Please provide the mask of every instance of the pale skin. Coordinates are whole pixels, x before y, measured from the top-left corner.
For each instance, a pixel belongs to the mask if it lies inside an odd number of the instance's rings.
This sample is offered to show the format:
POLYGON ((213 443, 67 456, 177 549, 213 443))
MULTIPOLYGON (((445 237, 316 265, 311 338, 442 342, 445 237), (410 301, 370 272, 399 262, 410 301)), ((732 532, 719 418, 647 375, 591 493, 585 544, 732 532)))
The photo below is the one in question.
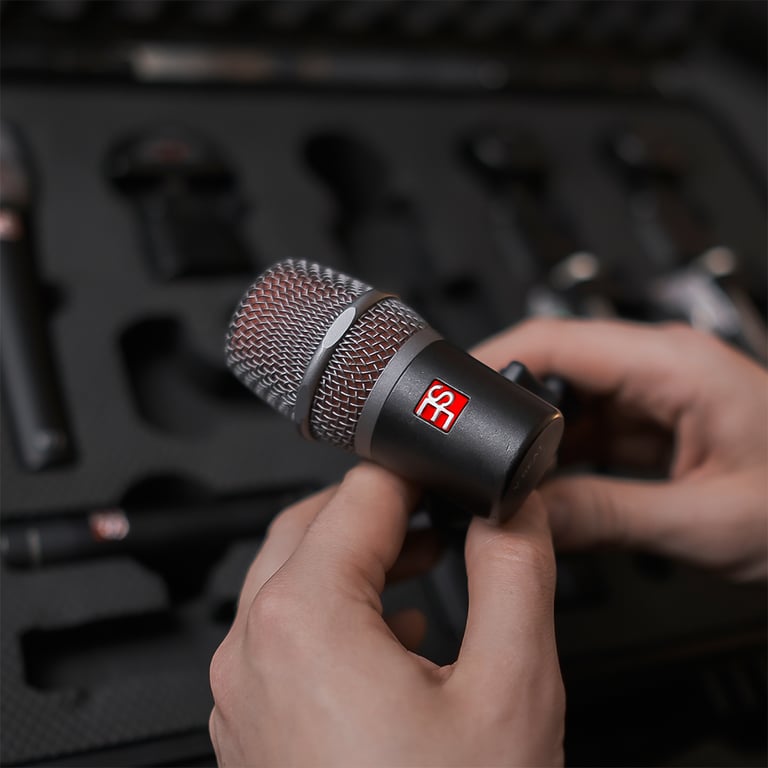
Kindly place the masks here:
POLYGON ((643 481, 593 475, 564 476, 545 484, 541 490, 558 550, 603 545, 631 547, 681 559, 700 566, 719 570, 737 580, 764 579, 768 573, 768 374, 762 367, 718 340, 682 325, 646 326, 624 322, 539 320, 525 323, 483 343, 474 354, 491 367, 503 365, 512 351, 537 374, 557 374, 582 390, 605 397, 616 416, 629 412, 669 432, 673 439, 673 454, 667 478, 643 481))
POLYGON ((474 354, 495 369, 519 358, 538 374, 560 374, 582 390, 605 396, 615 407, 644 415, 673 434, 675 447, 669 479, 644 482, 586 475, 559 478, 546 483, 502 529, 475 518, 465 541, 470 613, 457 662, 441 668, 413 652, 404 627, 383 619, 380 596, 388 574, 393 574, 418 494, 412 486, 381 468, 365 463, 351 471, 338 487, 329 488, 289 508, 276 519, 245 580, 234 624, 213 659, 210 675, 215 704, 210 721, 211 736, 220 766, 561 765, 565 699, 558 665, 553 619, 555 568, 552 541, 565 548, 613 544, 638 547, 720 569, 738 579, 764 578, 768 570, 768 516, 766 512, 766 465, 768 461, 768 376, 763 369, 719 343, 680 327, 647 328, 622 322, 528 321, 484 343, 474 354))
POLYGON ((277 520, 247 576, 232 629, 212 660, 211 681, 216 704, 209 722, 219 766, 272 765, 284 766, 511 765, 549 765, 562 763, 564 696, 556 652, 553 619, 555 564, 545 510, 535 493, 507 526, 497 529, 480 520, 473 521, 467 538, 466 551, 471 608, 460 655, 454 664, 442 668, 406 649, 382 617, 380 594, 405 536, 408 517, 419 499, 416 490, 384 469, 365 463, 352 470, 338 488, 331 488, 291 508, 277 520))

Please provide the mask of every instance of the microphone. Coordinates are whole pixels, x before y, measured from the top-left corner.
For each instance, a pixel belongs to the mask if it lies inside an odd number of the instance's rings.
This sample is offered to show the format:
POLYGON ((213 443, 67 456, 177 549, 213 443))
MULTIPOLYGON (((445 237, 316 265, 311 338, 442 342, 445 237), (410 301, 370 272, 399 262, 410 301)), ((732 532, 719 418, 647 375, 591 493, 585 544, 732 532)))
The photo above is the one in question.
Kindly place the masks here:
POLYGON ((28 158, 17 134, 3 122, 0 127, 0 325, 2 335, 0 347, 0 369, 6 402, 12 418, 17 445, 22 463, 28 470, 37 471, 66 462, 73 457, 73 444, 67 425, 48 338, 41 287, 37 274, 30 231, 33 185, 28 158))
POLYGON ((294 491, 269 491, 191 502, 180 502, 170 505, 128 506, 82 511, 57 518, 24 523, 5 523, 0 538, 0 555, 4 563, 17 568, 35 568, 58 563, 119 555, 158 556, 168 561, 170 549, 178 556, 203 549, 207 550, 245 536, 264 536, 270 522, 281 509, 297 500, 301 494, 294 491))
POLYGON ((311 262, 288 260, 273 265, 247 290, 232 318, 226 340, 227 363, 237 378, 276 411, 294 421, 305 438, 327 442, 382 465, 469 512, 500 523, 509 518, 552 465, 563 430, 563 416, 552 405, 453 346, 396 296, 381 292, 352 277, 311 262))

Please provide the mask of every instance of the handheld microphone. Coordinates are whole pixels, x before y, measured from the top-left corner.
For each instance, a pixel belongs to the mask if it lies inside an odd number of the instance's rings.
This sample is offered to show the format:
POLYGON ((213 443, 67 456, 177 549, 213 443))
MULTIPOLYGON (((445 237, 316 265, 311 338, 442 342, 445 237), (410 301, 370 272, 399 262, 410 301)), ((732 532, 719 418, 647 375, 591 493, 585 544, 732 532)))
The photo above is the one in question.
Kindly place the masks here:
POLYGON ((226 341, 227 363, 239 380, 279 413, 293 420, 305 438, 328 442, 380 464, 470 512, 501 523, 511 515, 550 468, 562 435, 563 419, 558 410, 534 394, 507 379, 444 340, 419 315, 393 295, 379 292, 359 280, 307 261, 288 260, 271 266, 246 292, 232 318, 226 341))
POLYGON ((73 457, 73 444, 66 422, 63 403, 57 382, 46 326, 45 312, 30 233, 33 185, 28 159, 18 136, 7 124, 1 123, 0 129, 0 326, 2 334, 0 348, 0 369, 6 402, 10 412, 21 461, 27 469, 36 471, 66 462, 73 457))

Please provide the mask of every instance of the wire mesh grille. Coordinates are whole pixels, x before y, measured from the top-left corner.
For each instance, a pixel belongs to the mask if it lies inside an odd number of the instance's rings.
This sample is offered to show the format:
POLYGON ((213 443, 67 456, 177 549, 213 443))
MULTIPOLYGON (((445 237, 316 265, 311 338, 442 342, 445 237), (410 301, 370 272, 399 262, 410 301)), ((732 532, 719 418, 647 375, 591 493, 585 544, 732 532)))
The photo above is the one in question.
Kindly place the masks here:
POLYGON ((301 381, 312 357, 334 319, 355 299, 370 289, 368 285, 335 271, 307 261, 287 260, 270 267, 246 292, 232 318, 226 342, 227 363, 241 382, 284 416, 291 416, 301 381))
POLYGON ((427 325, 422 318, 396 298, 390 298, 377 303, 354 323, 334 351, 324 371, 316 391, 310 414, 310 429, 315 438, 349 449, 353 449, 355 429, 364 405, 377 379, 391 358, 409 337, 427 325))
MULTIPOLYGON (((330 326, 346 307, 371 288, 360 281, 316 264, 303 261, 285 261, 271 267, 247 291, 232 318, 226 342, 227 361, 236 376, 252 391, 283 415, 292 417, 300 385, 309 364, 330 326)), ((427 324, 420 316, 396 298, 387 298, 375 304, 350 327, 333 352, 320 378, 310 412, 310 430, 316 438, 349 449, 353 447, 355 429, 364 405, 377 379, 393 355, 408 338, 427 324)))

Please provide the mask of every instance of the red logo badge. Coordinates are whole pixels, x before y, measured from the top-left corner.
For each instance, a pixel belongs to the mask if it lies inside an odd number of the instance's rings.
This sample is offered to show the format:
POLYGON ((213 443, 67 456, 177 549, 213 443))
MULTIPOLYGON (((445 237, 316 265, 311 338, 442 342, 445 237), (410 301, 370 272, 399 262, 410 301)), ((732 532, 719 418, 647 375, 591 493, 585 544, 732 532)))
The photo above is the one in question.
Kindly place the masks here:
POLYGON ((416 416, 446 433, 450 430, 469 401, 468 397, 450 387, 442 381, 435 379, 426 389, 414 411, 416 416))

